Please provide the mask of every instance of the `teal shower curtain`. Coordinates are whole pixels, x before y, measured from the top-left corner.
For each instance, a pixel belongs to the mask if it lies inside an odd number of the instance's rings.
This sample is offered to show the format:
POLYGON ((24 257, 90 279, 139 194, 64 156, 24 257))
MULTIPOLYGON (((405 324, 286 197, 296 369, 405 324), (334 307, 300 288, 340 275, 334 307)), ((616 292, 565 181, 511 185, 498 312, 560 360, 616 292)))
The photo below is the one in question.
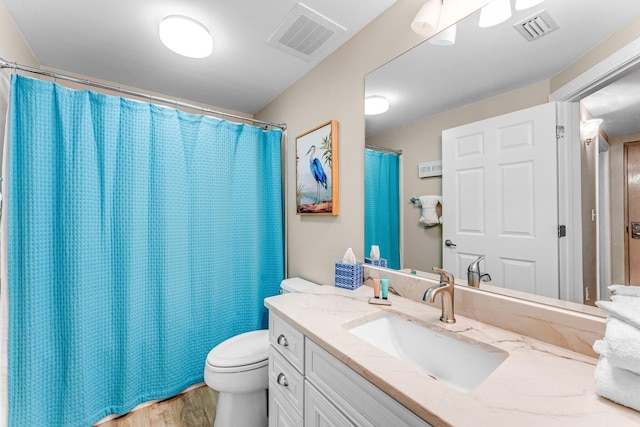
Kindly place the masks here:
POLYGON ((396 269, 401 268, 400 261, 400 201, 399 197, 400 181, 400 155, 392 153, 384 153, 376 150, 366 149, 365 154, 365 254, 368 256, 371 245, 378 245, 380 249, 380 256, 388 260, 388 267, 396 269))
POLYGON ((13 75, 10 111, 10 174, 8 207, 9 339, 9 426, 89 426, 111 413, 125 413, 143 401, 166 398, 203 379, 204 364, 209 349, 234 334, 267 327, 267 314, 262 302, 265 297, 277 294, 284 272, 280 131, 271 131, 89 91, 72 91, 59 85, 13 75))

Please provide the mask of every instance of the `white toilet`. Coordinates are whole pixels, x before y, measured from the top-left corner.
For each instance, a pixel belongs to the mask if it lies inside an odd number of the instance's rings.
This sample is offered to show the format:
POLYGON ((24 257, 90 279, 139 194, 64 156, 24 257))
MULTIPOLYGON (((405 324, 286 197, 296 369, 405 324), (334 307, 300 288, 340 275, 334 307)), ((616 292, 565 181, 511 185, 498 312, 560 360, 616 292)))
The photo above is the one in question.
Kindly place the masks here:
MULTIPOLYGON (((219 392, 214 427, 266 427, 268 423, 267 411, 268 367, 269 337, 268 330, 258 330, 237 335, 226 340, 219 344, 210 351, 206 360, 204 372, 204 378, 207 386, 219 392)), ((281 293, 299 292, 317 285, 300 278, 292 278, 281 281, 281 293)))

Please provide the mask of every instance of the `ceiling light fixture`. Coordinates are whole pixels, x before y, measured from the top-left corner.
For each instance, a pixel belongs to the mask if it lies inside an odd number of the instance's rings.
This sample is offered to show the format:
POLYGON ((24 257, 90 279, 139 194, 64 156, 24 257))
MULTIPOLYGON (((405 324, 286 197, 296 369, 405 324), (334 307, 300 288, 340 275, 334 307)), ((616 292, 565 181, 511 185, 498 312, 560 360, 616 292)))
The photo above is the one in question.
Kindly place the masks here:
POLYGON ((599 132, 599 128, 603 120, 601 119, 591 119, 582 121, 580 129, 582 137, 586 144, 586 145, 590 145, 591 141, 597 136, 599 132))
POLYGON ((510 0, 494 0, 481 8, 479 20, 479 27, 485 28, 497 25, 509 19, 512 15, 510 0))
POLYGON ((423 36, 431 36, 436 31, 440 17, 441 7, 443 0, 427 0, 416 15, 411 24, 411 29, 416 33, 423 36))
POLYGON ((159 35, 162 42, 169 49, 181 55, 192 58, 204 58, 210 55, 213 50, 213 43, 212 36, 204 25, 197 21, 189 17, 180 15, 169 15, 162 20, 159 26, 159 35))
POLYGON ((458 25, 454 24, 429 39, 430 44, 446 46, 455 44, 457 30, 457 26, 458 25))
POLYGON ((365 115, 376 115, 381 114, 389 110, 389 102, 386 97, 380 96, 369 96, 365 98, 365 115))
POLYGON ((516 0, 515 5, 515 10, 524 10, 530 8, 539 4, 543 2, 545 0, 516 0))

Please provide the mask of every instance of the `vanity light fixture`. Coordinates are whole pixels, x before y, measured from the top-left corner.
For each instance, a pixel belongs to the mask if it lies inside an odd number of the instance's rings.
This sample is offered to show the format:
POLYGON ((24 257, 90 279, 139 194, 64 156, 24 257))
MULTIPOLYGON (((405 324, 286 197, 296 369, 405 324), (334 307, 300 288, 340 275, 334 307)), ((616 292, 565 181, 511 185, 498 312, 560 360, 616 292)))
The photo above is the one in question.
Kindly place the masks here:
POLYGON ((387 98, 380 96, 374 95, 376 96, 369 96, 365 98, 365 115, 376 115, 381 114, 389 110, 389 102, 387 98))
POLYGON ((436 45, 448 46, 455 44, 457 30, 457 26, 458 25, 454 24, 429 39, 429 43, 436 45))
POLYGON ((189 17, 181 15, 169 15, 160 22, 159 29, 159 35, 162 42, 169 49, 181 55, 192 58, 204 58, 212 54, 213 48, 213 40, 211 35, 205 26, 199 22, 189 17))
POLYGON ((603 120, 601 119, 591 119, 582 121, 580 129, 582 138, 587 146, 590 145, 591 141, 598 135, 599 128, 603 120))
POLYGON ((510 0, 494 0, 480 9, 479 26, 483 28, 491 27, 499 24, 509 19, 512 15, 510 0))
POLYGON ((413 20, 411 24, 411 29, 416 33, 423 36, 431 36, 436 31, 440 17, 441 7, 443 0, 426 0, 426 1, 413 20))
POLYGON ((539 4, 543 2, 545 0, 516 0, 515 5, 515 10, 524 10, 530 8, 539 4))

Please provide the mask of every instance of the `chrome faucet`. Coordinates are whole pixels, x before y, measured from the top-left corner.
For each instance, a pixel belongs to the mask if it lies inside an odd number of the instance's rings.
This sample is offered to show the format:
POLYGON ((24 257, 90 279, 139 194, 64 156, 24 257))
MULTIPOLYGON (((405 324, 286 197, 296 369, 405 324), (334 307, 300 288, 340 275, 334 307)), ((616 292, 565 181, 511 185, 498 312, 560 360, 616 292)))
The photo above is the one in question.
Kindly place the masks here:
POLYGON ((467 273, 468 281, 467 279, 468 286, 479 288, 480 281, 485 282, 491 281, 491 277, 488 273, 482 274, 480 270, 480 263, 485 257, 480 255, 476 260, 471 263, 468 268, 467 273))
POLYGON ((452 274, 440 268, 433 267, 433 271, 440 273, 440 283, 427 289, 423 296, 423 301, 427 301, 434 304, 437 294, 442 296, 441 314, 440 321, 451 324, 456 322, 454 314, 454 278, 452 274))

